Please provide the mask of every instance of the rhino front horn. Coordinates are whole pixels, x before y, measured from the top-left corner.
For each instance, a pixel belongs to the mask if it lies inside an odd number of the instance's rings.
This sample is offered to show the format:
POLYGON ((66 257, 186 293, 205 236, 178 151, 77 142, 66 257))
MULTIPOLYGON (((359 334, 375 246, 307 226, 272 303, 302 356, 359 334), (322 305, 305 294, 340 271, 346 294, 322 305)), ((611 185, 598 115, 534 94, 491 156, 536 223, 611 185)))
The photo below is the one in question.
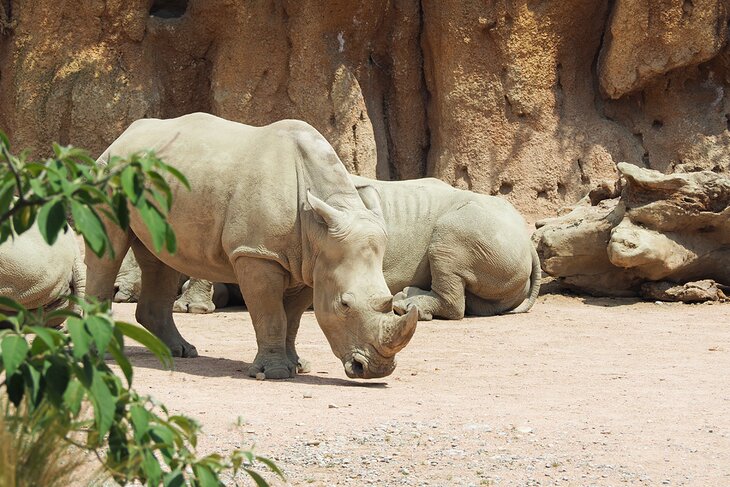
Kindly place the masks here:
POLYGON ((418 309, 413 305, 406 315, 395 317, 382 328, 380 333, 381 345, 384 351, 394 355, 404 348, 408 343, 412 337, 415 331, 418 319, 418 309))

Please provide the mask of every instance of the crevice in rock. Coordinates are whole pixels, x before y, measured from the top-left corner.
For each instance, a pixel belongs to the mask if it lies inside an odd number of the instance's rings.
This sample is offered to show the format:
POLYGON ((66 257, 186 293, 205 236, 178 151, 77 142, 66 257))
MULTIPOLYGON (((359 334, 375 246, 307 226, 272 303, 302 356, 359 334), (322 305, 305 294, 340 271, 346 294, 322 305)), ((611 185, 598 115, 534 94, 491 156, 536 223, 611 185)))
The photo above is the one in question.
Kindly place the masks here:
POLYGON ((188 0, 154 0, 149 11, 150 16, 166 19, 171 19, 183 17, 187 11, 188 4, 188 0))
POLYGON ((584 164, 582 160, 583 159, 578 158, 577 161, 577 165, 580 173, 581 183, 586 184, 590 183, 590 178, 586 173, 584 168, 584 164))
POLYGON ((684 0, 682 7, 683 15, 686 18, 691 16, 694 8, 694 4, 693 4, 692 0, 684 0))
POLYGON ((0 3, 0 35, 4 35, 10 31, 13 27, 14 23, 13 23, 12 0, 2 0, 0 3))
POLYGON ((429 110, 431 95, 427 85, 425 68, 426 58, 426 51, 424 48, 425 30, 423 0, 418 1, 419 27, 419 47, 421 52, 420 69, 420 79, 424 111, 425 144, 422 149, 422 153, 420 169, 420 175, 424 177, 428 176, 428 160, 431 148, 431 130, 430 125, 429 110))
POLYGON ((510 194, 513 190, 513 185, 511 182, 507 181, 503 181, 500 186, 498 190, 500 194, 505 195, 510 194))
POLYGON ((472 190, 472 182, 471 177, 469 174, 469 170, 468 166, 464 165, 458 165, 455 170, 455 178, 458 186, 464 185, 467 189, 472 190))

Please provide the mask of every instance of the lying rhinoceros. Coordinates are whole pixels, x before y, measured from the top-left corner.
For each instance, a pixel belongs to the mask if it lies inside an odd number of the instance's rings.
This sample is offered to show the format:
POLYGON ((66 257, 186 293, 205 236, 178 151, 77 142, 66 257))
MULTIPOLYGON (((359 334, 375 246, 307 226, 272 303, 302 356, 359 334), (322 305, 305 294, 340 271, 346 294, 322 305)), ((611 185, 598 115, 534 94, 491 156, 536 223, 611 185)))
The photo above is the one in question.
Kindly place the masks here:
POLYGON ((122 259, 131 245, 141 269, 142 285, 136 313, 137 320, 160 337, 177 356, 196 356, 198 351, 181 336, 173 320, 172 306, 177 292, 179 273, 198 276, 214 281, 238 283, 246 300, 258 341, 258 352, 248 374, 264 373, 266 378, 285 378, 294 375, 300 359, 295 349, 295 339, 302 313, 314 301, 318 321, 336 356, 341 359, 349 377, 371 378, 389 375, 395 367, 394 355, 408 343, 416 327, 417 311, 399 317, 392 311, 392 299, 381 270, 387 235, 380 205, 373 189, 358 193, 336 153, 322 135, 303 121, 285 120, 262 127, 252 127, 199 113, 168 120, 145 119, 134 122, 100 157, 100 164, 114 156, 126 156, 149 148, 188 177, 192 190, 186 192, 177 181, 170 181, 175 199, 168 219, 179 241, 177 254, 153 254, 151 238, 138 213, 132 209, 130 231, 110 230, 116 258, 99 259, 87 251, 88 294, 109 300, 122 259))
MULTIPOLYGON (((37 225, 33 225, 28 231, 0 245, 0 296, 11 298, 29 309, 42 308, 46 311, 67 309, 78 312, 77 307, 68 300, 69 295, 83 297, 85 285, 85 268, 80 255, 79 245, 74 234, 70 229, 60 233, 53 245, 48 245, 41 235, 37 225)), ((57 326, 63 322, 64 318, 56 318, 47 322, 47 326, 57 326)))
MULTIPOLYGON (((524 312, 531 308, 539 293, 541 273, 538 256, 530 241, 525 222, 511 204, 502 199, 453 188, 440 180, 431 178, 396 182, 378 181, 352 175, 351 179, 358 188, 375 188, 378 192, 388 232, 388 243, 383 262, 385 279, 394 297, 396 312, 403 313, 416 306, 421 320, 429 320, 434 316, 449 319, 461 319, 466 314, 485 316, 511 311, 524 312)), ((210 312, 216 308, 211 302, 212 291, 209 283, 193 279, 193 283, 175 304, 176 312, 210 312)), ((122 286, 129 287, 125 279, 121 279, 122 286)))

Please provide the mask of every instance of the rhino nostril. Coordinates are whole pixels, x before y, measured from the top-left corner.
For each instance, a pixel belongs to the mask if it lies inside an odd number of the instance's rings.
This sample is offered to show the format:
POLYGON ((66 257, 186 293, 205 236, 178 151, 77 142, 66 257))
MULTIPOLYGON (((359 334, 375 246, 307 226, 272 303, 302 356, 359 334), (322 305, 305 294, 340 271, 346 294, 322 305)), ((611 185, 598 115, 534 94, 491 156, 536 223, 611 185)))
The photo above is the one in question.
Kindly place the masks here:
POLYGON ((353 359, 352 362, 351 368, 354 375, 361 378, 364 377, 364 366, 361 362, 356 359, 353 359))

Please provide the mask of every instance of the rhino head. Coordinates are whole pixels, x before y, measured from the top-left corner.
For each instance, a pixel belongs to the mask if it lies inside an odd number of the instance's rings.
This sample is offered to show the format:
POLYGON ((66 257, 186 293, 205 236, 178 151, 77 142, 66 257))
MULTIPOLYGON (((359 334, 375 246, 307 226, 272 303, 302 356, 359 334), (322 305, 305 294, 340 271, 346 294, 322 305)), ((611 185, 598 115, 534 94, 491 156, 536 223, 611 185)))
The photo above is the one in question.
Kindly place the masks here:
POLYGON ((418 315, 417 309, 413 308, 404 317, 393 313, 392 297, 382 272, 383 258, 387 241, 385 226, 378 198, 374 188, 360 193, 364 206, 354 209, 341 210, 333 207, 309 193, 308 200, 314 211, 323 221, 327 228, 321 235, 313 268, 314 307, 315 315, 335 355, 342 361, 347 375, 352 378, 375 378, 389 375, 395 369, 395 354, 406 346, 415 331, 418 315))

